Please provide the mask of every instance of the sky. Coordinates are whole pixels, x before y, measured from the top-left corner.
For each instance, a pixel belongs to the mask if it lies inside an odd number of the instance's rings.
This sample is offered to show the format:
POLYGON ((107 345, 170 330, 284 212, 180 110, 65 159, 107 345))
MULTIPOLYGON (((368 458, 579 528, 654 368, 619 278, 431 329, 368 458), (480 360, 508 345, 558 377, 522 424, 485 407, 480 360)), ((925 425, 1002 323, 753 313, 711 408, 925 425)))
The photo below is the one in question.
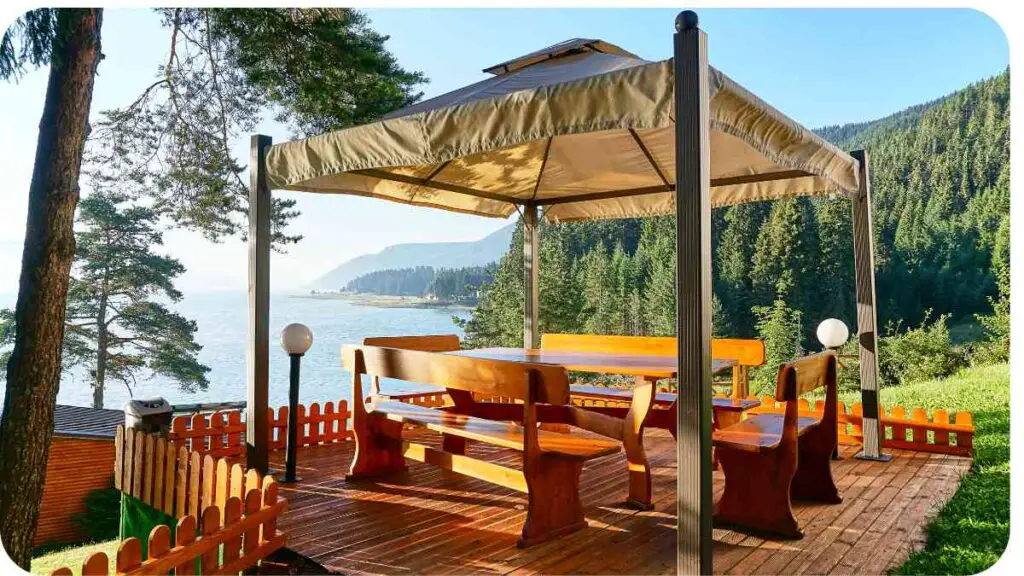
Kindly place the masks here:
MULTIPOLYGON (((810 128, 875 119, 941 96, 1001 72, 1009 63, 1007 40, 997 22, 974 10, 700 9, 700 25, 708 32, 710 63, 789 116, 810 128)), ((485 78, 483 68, 573 37, 601 38, 653 61, 670 57, 675 10, 649 9, 497 10, 367 9, 374 29, 391 37, 387 45, 404 68, 424 72, 431 81, 422 88, 428 98, 485 78)), ((301 213, 289 230, 305 237, 301 243, 271 257, 273 291, 295 291, 345 260, 402 242, 473 241, 507 224, 503 221, 355 197, 276 192, 297 200, 301 213)), ((0 83, 0 171, 5 177, 0 190, 0 305, 12 304, 20 268, 29 185, 46 81, 46 69, 24 75, 17 83, 0 83)), ((91 114, 130 103, 151 80, 167 54, 169 34, 149 9, 112 9, 105 11, 102 35, 104 57, 96 82, 91 114)), ((186 293, 247 289, 247 250, 240 238, 214 245, 194 232, 168 230, 162 251, 180 259, 187 269, 177 284, 186 293)), ((280 143, 290 137, 287 127, 267 119, 258 129, 280 143)), ((232 145, 238 158, 248 159, 248 134, 240 134, 232 145)))

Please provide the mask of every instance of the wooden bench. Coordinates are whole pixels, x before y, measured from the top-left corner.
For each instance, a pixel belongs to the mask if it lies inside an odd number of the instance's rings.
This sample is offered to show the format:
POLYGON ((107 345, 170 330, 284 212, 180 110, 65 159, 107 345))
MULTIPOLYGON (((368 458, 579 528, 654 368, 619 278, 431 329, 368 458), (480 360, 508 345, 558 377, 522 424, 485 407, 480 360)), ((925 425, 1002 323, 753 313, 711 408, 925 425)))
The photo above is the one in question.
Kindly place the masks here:
MULTIPOLYGON (((549 333, 542 335, 541 349, 548 350, 598 352, 645 355, 676 356, 679 350, 676 337, 616 336, 618 335, 588 335, 549 333)), ((733 360, 731 397, 743 399, 749 396, 749 369, 763 365, 765 361, 765 350, 763 341, 752 339, 739 339, 713 338, 712 343, 712 357, 718 359, 733 360)))
POLYGON ((528 511, 518 546, 527 546, 579 530, 586 526, 579 494, 579 479, 584 461, 619 451, 618 443, 610 440, 538 429, 537 404, 556 407, 569 405, 570 399, 567 372, 558 366, 473 359, 420 351, 378 347, 345 345, 342 351, 344 368, 352 373, 353 398, 352 425, 357 449, 347 479, 355 480, 402 472, 406 469, 405 458, 427 463, 528 494, 528 511), (362 375, 441 385, 453 390, 514 398, 522 402, 516 405, 519 422, 504 422, 391 401, 364 402, 362 375), (405 424, 412 424, 455 438, 472 440, 518 451, 522 453, 522 469, 509 468, 466 456, 463 450, 447 451, 403 439, 402 431, 405 424))
POLYGON ((781 367, 777 375, 776 400, 785 403, 785 414, 760 414, 728 427, 713 431, 713 443, 725 476, 725 488, 722 496, 715 506, 714 519, 716 523, 794 539, 801 538, 803 534, 792 512, 791 499, 803 499, 835 504, 843 501, 831 473, 831 458, 837 447, 837 413, 836 358, 833 353, 828 352, 795 360, 781 367), (825 387, 826 399, 821 419, 799 416, 799 396, 825 387))
MULTIPOLYGON (((749 399, 749 368, 762 365, 765 360, 764 343, 758 340, 734 339, 712 339, 712 354, 715 359, 732 360, 732 391, 729 398, 716 397, 712 399, 716 425, 727 426, 739 421, 743 412, 760 405, 760 401, 749 399)), ((661 337, 586 335, 549 333, 542 336, 541 350, 576 352, 594 352, 614 354, 669 356, 675 357, 678 352, 678 343, 675 337, 661 337)), ((574 398, 609 402, 628 403, 633 395, 631 390, 578 384, 570 386, 574 398)), ((666 429, 676 436, 676 421, 674 409, 677 394, 661 392, 656 394, 653 407, 673 410, 671 414, 650 413, 645 426, 666 429)))

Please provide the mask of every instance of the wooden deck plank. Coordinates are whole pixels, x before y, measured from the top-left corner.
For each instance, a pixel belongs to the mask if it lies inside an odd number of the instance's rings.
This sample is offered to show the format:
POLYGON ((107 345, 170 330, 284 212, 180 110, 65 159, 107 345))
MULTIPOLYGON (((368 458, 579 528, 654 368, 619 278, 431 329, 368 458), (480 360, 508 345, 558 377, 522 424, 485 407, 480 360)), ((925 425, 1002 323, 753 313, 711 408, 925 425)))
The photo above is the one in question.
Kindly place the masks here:
POLYGON ((892 524, 900 517, 907 505, 927 482, 917 475, 927 458, 917 454, 903 456, 910 460, 905 471, 896 474, 890 484, 897 491, 873 521, 867 531, 843 557, 832 572, 847 573, 861 573, 865 562, 869 559, 892 524))
MULTIPOLYGON (((303 480, 296 486, 281 485, 282 495, 291 502, 279 525, 288 535, 290 548, 332 569, 353 574, 477 573, 482 574, 605 574, 666 574, 675 572, 675 452, 673 439, 662 430, 649 430, 645 442, 651 462, 655 509, 642 513, 624 505, 628 485, 624 455, 615 454, 588 461, 581 476, 581 494, 589 527, 560 539, 522 550, 514 546, 525 517, 526 495, 410 460, 407 475, 350 483, 344 479, 354 450, 352 441, 299 448, 299 474, 303 480)), ((794 511, 807 536, 795 543, 766 540, 725 529, 715 529, 715 573, 845 574, 880 573, 899 562, 923 539, 923 526, 931 513, 951 496, 971 462, 966 458, 899 451, 891 464, 854 460, 855 447, 842 447, 843 459, 832 465, 845 502, 832 506, 794 502, 794 511)), ((473 456, 516 467, 521 455, 511 450, 470 442, 468 450, 473 456)), ((724 486, 724 479, 718 470, 713 477, 716 499, 724 486)), ((438 443, 437 435, 415 432, 417 441, 438 443)), ((273 453, 272 464, 280 466, 283 452, 273 453)))
MULTIPOLYGON (((799 552, 803 544, 799 541, 786 541, 768 540, 755 536, 748 536, 734 548, 722 555, 722 563, 716 555, 715 571, 732 574, 777 573, 778 569, 799 552)), ((858 477, 856 470, 867 467, 870 463, 849 460, 853 453, 852 449, 844 448, 842 454, 844 459, 834 466, 833 476, 840 491, 845 497, 858 477)), ((794 503, 795 516, 810 537, 813 533, 810 528, 821 523, 812 524, 819 515, 827 513, 836 507, 811 504, 794 503)))
MULTIPOLYGON (((456 571, 462 565, 472 565, 475 561, 486 559, 492 554, 508 549, 510 541, 514 548, 514 535, 521 526, 525 515, 525 498, 517 508, 506 509, 495 515, 484 517, 477 516, 473 522, 459 527, 455 530, 440 530, 436 537, 427 536, 425 543, 419 534, 410 535, 408 540, 419 545, 416 549, 417 562, 409 567, 414 570, 425 569, 437 570, 436 562, 442 561, 456 571), (494 533, 507 534, 509 538, 486 538, 485 535, 494 533)), ((625 493, 626 485, 618 481, 621 475, 609 474, 610 466, 597 464, 601 474, 584 473, 583 491, 592 498, 596 495, 605 500, 613 498, 616 492, 625 493)), ((593 528, 595 509, 588 505, 585 510, 593 528)))

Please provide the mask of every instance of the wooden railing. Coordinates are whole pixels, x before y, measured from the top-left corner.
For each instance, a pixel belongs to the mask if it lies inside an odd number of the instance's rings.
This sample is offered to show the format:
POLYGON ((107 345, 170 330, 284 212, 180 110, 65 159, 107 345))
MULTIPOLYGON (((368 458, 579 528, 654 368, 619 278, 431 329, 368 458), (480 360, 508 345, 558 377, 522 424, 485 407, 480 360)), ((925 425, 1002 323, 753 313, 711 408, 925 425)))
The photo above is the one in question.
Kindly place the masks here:
MULTIPOLYGON (((240 456, 245 453, 244 433, 246 428, 241 411, 231 410, 206 414, 198 413, 188 416, 178 416, 173 419, 169 436, 176 449, 184 447, 203 456, 223 457, 240 456)), ((299 445, 304 446, 342 441, 352 436, 346 425, 350 415, 347 400, 337 402, 337 410, 334 402, 327 402, 322 406, 318 403, 298 406, 299 445)), ((273 408, 268 409, 269 446, 271 450, 284 449, 286 444, 288 407, 283 405, 275 412, 273 408)))
MULTIPOLYGON (((278 497, 278 488, 272 477, 259 478, 247 475, 243 500, 240 467, 237 475, 232 467, 230 493, 222 496, 221 504, 204 507, 201 514, 188 514, 178 520, 175 532, 176 544, 171 547, 171 531, 167 525, 156 526, 149 535, 147 548, 148 558, 143 560, 141 542, 136 538, 128 538, 120 543, 115 559, 115 574, 132 576, 169 574, 172 570, 177 574, 230 574, 249 569, 273 552, 286 544, 287 536, 277 531, 277 520, 287 507, 287 501, 278 497), (251 478, 259 483, 253 486, 247 482, 251 478)), ((96 552, 85 559, 81 567, 82 576, 107 576, 110 560, 104 552, 96 552)), ((71 568, 63 567, 51 572, 56 576, 72 576, 71 568)), ((219 496, 221 486, 227 486, 226 482, 217 483, 219 496)))
MULTIPOLYGON (((970 456, 973 451, 974 427, 972 413, 964 411, 956 412, 952 421, 948 410, 933 410, 930 420, 927 411, 919 407, 908 409, 902 406, 893 406, 888 411, 884 405, 879 405, 879 414, 883 429, 883 447, 916 451, 970 456)), ((840 443, 860 445, 863 441, 862 420, 863 407, 860 402, 848 407, 841 401, 838 405, 839 437, 840 443)), ((784 404, 775 401, 772 396, 758 398, 762 403, 760 407, 753 409, 749 413, 784 413, 784 404)), ((800 399, 800 415, 812 415, 820 418, 824 405, 824 400, 816 400, 813 405, 806 399, 800 399)))

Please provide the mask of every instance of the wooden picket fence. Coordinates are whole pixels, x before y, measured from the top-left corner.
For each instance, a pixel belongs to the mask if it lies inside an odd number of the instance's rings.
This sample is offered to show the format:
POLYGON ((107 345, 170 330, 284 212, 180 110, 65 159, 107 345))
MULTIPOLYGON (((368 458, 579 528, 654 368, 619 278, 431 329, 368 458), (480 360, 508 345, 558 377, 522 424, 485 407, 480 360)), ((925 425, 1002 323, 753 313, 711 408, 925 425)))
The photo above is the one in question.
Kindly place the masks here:
POLYGON ((237 459, 225 457, 216 459, 209 453, 204 455, 183 447, 176 448, 172 442, 157 434, 148 434, 118 426, 115 435, 114 483, 116 489, 172 517, 179 518, 191 515, 199 519, 204 508, 216 506, 223 511, 229 497, 243 498, 249 491, 265 485, 271 479, 254 470, 245 471, 237 459))
MULTIPOLYGON (((245 454, 245 435, 246 426, 239 410, 177 416, 173 419, 169 436, 176 449, 184 447, 205 456, 222 457, 240 456, 245 454)), ((318 403, 311 403, 308 408, 304 405, 298 405, 299 445, 304 446, 336 442, 351 438, 352 434, 347 426, 349 415, 347 400, 342 400, 336 403, 328 401, 322 406, 318 403)), ((268 408, 269 447, 272 451, 286 448, 288 406, 282 406, 276 410, 268 408)))
MULTIPOLYGON (((229 471, 223 458, 217 465, 217 470, 223 472, 223 478, 231 480, 216 482, 215 497, 219 503, 203 507, 201 514, 191 512, 176 521, 175 546, 171 547, 171 531, 167 525, 155 526, 148 538, 148 558, 143 559, 141 542, 136 538, 128 538, 120 543, 115 559, 115 574, 129 576, 177 574, 236 574, 253 566, 287 543, 286 535, 277 531, 277 520, 287 508, 287 500, 278 498, 278 486, 271 476, 261 478, 253 471, 243 477, 240 465, 234 464, 229 471), (196 572, 196 558, 199 565, 196 572)), ((104 552, 96 552, 85 559, 81 567, 82 576, 104 576, 108 575, 109 559, 104 552)), ((52 571, 53 576, 72 576, 72 569, 65 567, 52 571)), ((141 446, 155 445, 144 438, 141 446)), ((118 428, 118 438, 125 437, 123 430, 118 428)), ((127 437, 152 436, 138 433, 127 437)))
MULTIPOLYGON (((879 414, 884 433, 883 447, 907 450, 968 456, 972 455, 974 430, 972 413, 964 411, 956 412, 952 421, 947 410, 933 410, 930 420, 927 411, 919 407, 908 409, 903 406, 894 406, 889 409, 879 404, 879 414)), ((837 406, 840 443, 858 445, 863 443, 863 407, 860 402, 849 406, 841 402, 837 406)), ((761 401, 761 406, 747 413, 784 413, 784 404, 775 401, 774 397, 768 396, 758 398, 750 396, 761 401)), ((821 417, 825 402, 820 398, 812 403, 803 397, 799 402, 801 415, 821 417)))

